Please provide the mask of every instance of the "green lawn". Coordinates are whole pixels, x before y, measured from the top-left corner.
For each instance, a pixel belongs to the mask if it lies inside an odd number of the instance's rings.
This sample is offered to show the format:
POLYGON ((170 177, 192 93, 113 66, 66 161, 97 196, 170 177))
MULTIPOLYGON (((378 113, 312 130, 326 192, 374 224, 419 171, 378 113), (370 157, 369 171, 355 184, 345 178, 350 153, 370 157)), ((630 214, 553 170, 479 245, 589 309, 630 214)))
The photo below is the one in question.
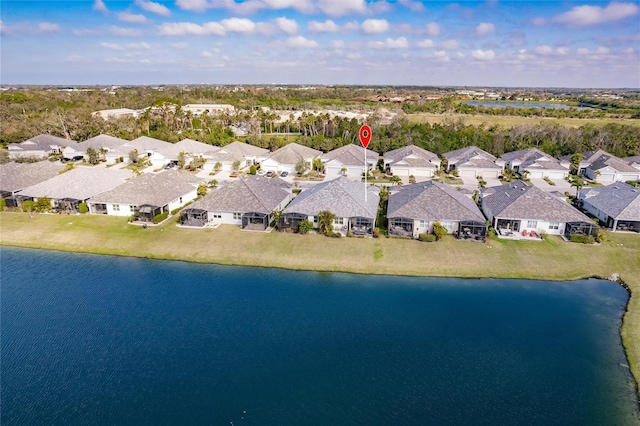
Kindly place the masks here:
POLYGON ((467 125, 490 127, 496 125, 506 129, 516 126, 527 125, 534 125, 544 123, 558 124, 564 126, 577 128, 587 124, 599 125, 603 126, 610 123, 633 125, 640 126, 640 119, 595 118, 588 119, 568 118, 508 116, 475 114, 443 114, 423 113, 407 114, 408 120, 412 122, 426 123, 430 124, 461 120, 467 125))
MULTIPOLYGON (((365 239, 355 238, 328 238, 314 234, 306 235, 244 232, 234 226, 221 226, 216 229, 189 229, 176 227, 176 217, 170 219, 161 226, 144 228, 127 224, 126 219, 103 216, 75 216, 34 214, 2 212, 0 216, 0 244, 102 254, 108 254, 224 264, 262 266, 321 271, 337 271, 373 274, 469 277, 524 278, 547 280, 570 280, 593 276, 605 277, 617 271, 633 293, 640 291, 640 234, 611 234, 602 245, 592 246, 564 242, 558 237, 550 237, 547 241, 536 242, 493 240, 489 244, 457 241, 449 237, 438 243, 424 243, 408 239, 392 238, 365 239)), ((622 337, 634 375, 640 378, 640 298, 632 297, 624 318, 622 337)))

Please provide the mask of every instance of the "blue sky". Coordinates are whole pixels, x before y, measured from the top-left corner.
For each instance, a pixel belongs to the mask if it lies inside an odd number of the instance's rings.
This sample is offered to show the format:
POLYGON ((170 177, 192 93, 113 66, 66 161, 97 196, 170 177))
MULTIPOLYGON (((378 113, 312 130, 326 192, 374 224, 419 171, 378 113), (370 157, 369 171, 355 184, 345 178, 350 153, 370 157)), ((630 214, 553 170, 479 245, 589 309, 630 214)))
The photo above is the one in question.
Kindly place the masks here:
POLYGON ((447 2, 404 0, 371 1, 363 0, 187 0, 164 1, 130 0, 56 1, 0 1, 1 64, 0 84, 9 84, 243 84, 337 84, 592 87, 640 87, 640 1, 585 2, 561 1, 473 1, 447 2))

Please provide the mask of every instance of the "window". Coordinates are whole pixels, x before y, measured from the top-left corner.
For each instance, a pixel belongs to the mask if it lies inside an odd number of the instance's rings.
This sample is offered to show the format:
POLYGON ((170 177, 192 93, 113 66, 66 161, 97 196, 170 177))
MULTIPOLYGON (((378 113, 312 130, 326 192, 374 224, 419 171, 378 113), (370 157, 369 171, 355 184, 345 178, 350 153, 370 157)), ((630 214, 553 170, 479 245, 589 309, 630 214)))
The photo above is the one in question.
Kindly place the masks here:
POLYGON ((558 230, 559 228, 559 222, 550 222, 549 225, 549 230, 558 230))
POLYGON ((340 217, 336 217, 338 218, 335 218, 334 223, 337 225, 343 225, 344 223, 344 218, 340 217))
POLYGON ((318 216, 314 216, 313 218, 313 222, 316 223, 318 222, 318 216))
POLYGON ((220 214, 213 214, 212 217, 214 219, 221 219, 222 217, 222 215, 220 214))
POLYGON ((533 221, 529 220, 528 222, 527 220, 527 228, 532 229, 538 228, 537 227, 537 221, 533 221))
POLYGON ((447 230, 451 231, 453 226, 453 222, 449 221, 442 221, 441 223, 447 230))
POLYGON ((112 206, 114 211, 120 211, 120 205, 116 204, 115 204, 112 206))
POLYGON ((135 212, 136 207, 137 206, 131 205, 130 204, 129 209, 131 213, 135 212))
POLYGON ((420 228, 429 228, 430 226, 430 221, 428 220, 420 220, 420 228))
POLYGON ((241 220, 242 217, 242 213, 238 213, 234 212, 233 215, 233 219, 236 220, 241 220))

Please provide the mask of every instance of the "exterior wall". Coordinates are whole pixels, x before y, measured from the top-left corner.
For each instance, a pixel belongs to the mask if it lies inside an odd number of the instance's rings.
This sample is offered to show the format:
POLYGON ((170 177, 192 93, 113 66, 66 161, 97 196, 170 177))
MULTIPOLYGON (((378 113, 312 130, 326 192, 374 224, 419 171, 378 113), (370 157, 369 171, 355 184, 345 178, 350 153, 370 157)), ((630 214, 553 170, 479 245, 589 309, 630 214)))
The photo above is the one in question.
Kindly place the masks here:
POLYGON ((228 224, 241 226, 242 222, 241 215, 242 217, 242 212, 235 212, 238 213, 237 218, 234 217, 234 212, 219 212, 213 211, 208 211, 208 222, 215 224, 228 224))
POLYGON ((276 172, 281 171, 284 169, 280 169, 280 164, 270 159, 265 159, 261 164, 260 169, 266 171, 271 171, 276 172))
POLYGON ((607 224, 609 216, 607 214, 593 206, 588 202, 588 199, 584 200, 583 201, 583 208, 588 212, 596 217, 603 223, 607 224))
POLYGON ((37 151, 13 150, 9 149, 8 151, 10 159, 14 160, 20 158, 47 158, 48 154, 44 151, 37 151))
POLYGON ((193 190, 188 193, 177 199, 172 200, 168 205, 168 211, 170 212, 174 210, 183 206, 190 201, 194 200, 197 196, 197 189, 193 188, 195 189, 193 190))
MULTIPOLYGON (((102 204, 106 204, 107 210, 107 215, 113 216, 128 217, 134 214, 134 210, 130 204, 108 203, 99 203, 102 204)), ((90 208, 93 214, 93 208, 94 210, 93 204, 95 203, 91 203, 91 207, 90 208)))
POLYGON ((419 234, 429 233, 433 233, 433 227, 434 223, 438 222, 443 225, 447 228, 448 234, 452 234, 458 229, 459 221, 447 220, 441 220, 425 219, 419 220, 415 219, 413 225, 413 237, 418 238, 419 234))
POLYGON ((557 229, 551 229, 552 222, 548 221, 528 219, 518 219, 498 217, 497 219, 503 219, 515 221, 520 221, 519 232, 521 232, 525 230, 529 231, 533 230, 537 232, 537 233, 544 232, 551 235, 561 235, 564 233, 566 222, 556 222, 554 226, 557 226, 557 229), (536 227, 531 227, 529 226, 529 222, 536 222, 536 227))

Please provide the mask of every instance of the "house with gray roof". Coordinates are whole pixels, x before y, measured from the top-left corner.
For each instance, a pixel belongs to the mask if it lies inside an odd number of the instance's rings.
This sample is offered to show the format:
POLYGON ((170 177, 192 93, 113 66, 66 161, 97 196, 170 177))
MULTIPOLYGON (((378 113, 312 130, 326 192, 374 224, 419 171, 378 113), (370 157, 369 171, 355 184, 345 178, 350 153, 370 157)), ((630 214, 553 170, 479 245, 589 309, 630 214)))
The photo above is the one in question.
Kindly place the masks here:
POLYGON ((91 214, 103 214, 128 217, 133 216, 136 221, 151 222, 156 215, 174 210, 183 206, 197 197, 197 189, 201 180, 192 175, 172 170, 167 170, 156 174, 152 173, 139 175, 125 183, 94 196, 87 203, 91 214))
POLYGON ((62 153, 64 158, 70 159, 77 156, 82 156, 88 160, 87 150, 90 148, 94 149, 99 155, 100 159, 104 161, 108 164, 114 164, 118 162, 123 161, 128 158, 128 153, 122 147, 130 141, 104 134, 99 135, 76 144, 71 144, 63 149, 62 153))
POLYGON ((504 164, 494 156, 487 152, 475 146, 470 146, 443 154, 443 158, 446 158, 449 172, 456 171, 462 177, 473 177, 498 178, 501 174, 504 167, 504 164))
POLYGON ((600 183, 604 183, 634 181, 640 180, 640 169, 637 168, 617 157, 606 153, 601 155, 585 168, 585 176, 600 183))
POLYGON ((149 162, 155 167, 160 167, 166 164, 167 159, 162 153, 162 151, 169 148, 172 144, 167 142, 146 136, 141 136, 122 145, 121 149, 127 153, 127 158, 132 151, 136 150, 139 158, 146 156, 149 162))
POLYGON ((55 154, 61 154, 64 147, 77 142, 70 140, 47 134, 41 134, 17 144, 9 144, 8 148, 9 158, 11 159, 28 158, 46 158, 50 155, 55 154))
POLYGON ((43 161, 32 163, 19 163, 11 162, 4 164, 0 164, 0 197, 5 200, 6 207, 19 207, 19 200, 14 196, 25 188, 41 183, 58 175, 64 171, 66 166, 59 162, 43 161))
POLYGON ((131 170, 88 166, 79 166, 69 171, 37 184, 24 188, 15 196, 23 200, 34 200, 44 197, 51 198, 53 209, 77 213, 78 205, 97 195, 110 190, 122 184, 134 175, 131 170))
POLYGON ((440 167, 441 161, 437 155, 429 151, 414 145, 409 145, 401 148, 386 152, 383 156, 385 170, 395 176, 406 177, 413 176, 417 178, 422 177, 433 177, 440 167))
MULTIPOLYGON (((606 151, 600 149, 596 150, 588 151, 580 153, 581 157, 581 160, 579 164, 578 175, 582 176, 586 173, 586 168, 599 158, 601 155, 608 154, 606 151)), ((575 154, 568 154, 570 155, 561 156, 559 159, 562 166, 568 169, 571 169, 571 160, 575 154)))
POLYGON ((536 187, 527 185, 519 180, 506 185, 488 188, 482 193, 481 204, 482 210, 500 236, 509 236, 515 234, 530 235, 532 230, 536 236, 542 232, 555 235, 563 235, 568 238, 572 234, 582 234, 596 236, 598 228, 591 219, 564 201, 536 187))
POLYGON ((484 239, 486 232, 486 220, 478 207, 472 199, 449 185, 438 182, 428 181, 401 187, 390 194, 388 203, 387 214, 389 234, 417 238, 420 233, 432 233, 434 223, 438 222, 446 228, 449 234, 455 234, 460 238, 484 239))
POLYGON ((213 152, 219 149, 219 147, 189 139, 185 139, 173 144, 168 144, 167 146, 163 146, 158 152, 164 156, 165 160, 172 161, 177 161, 181 153, 183 153, 187 162, 200 157, 204 158, 211 152, 213 152))
POLYGON ((366 149, 359 145, 351 144, 346 145, 323 154, 320 157, 327 175, 332 176, 343 175, 355 180, 359 181, 362 177, 365 170, 369 171, 376 166, 378 160, 379 154, 374 151, 366 149), (365 150, 366 152, 366 167, 365 164, 365 150))
POLYGON ((237 161, 239 165, 239 170, 243 169, 252 165, 256 165, 268 157, 269 151, 266 149, 258 147, 243 142, 235 141, 227 145, 220 147, 216 147, 212 146, 210 151, 205 156, 207 161, 202 169, 210 171, 215 170, 217 165, 221 171, 233 171, 233 166, 237 161))
POLYGON ((545 178, 559 180, 566 178, 569 173, 569 169, 561 164, 560 161, 550 155, 543 152, 536 148, 529 148, 502 154, 501 158, 504 162, 506 167, 512 169, 517 172, 530 178, 541 179, 545 178))
POLYGON ((622 160, 633 167, 639 170, 640 170, 640 155, 635 155, 637 156, 624 157, 622 160))
POLYGON ((350 233, 356 235, 372 236, 378 211, 379 197, 379 189, 373 185, 366 186, 360 182, 351 181, 343 176, 330 181, 323 182, 303 191, 285 208, 280 221, 280 229, 297 231, 301 221, 308 220, 317 228, 318 224, 318 216, 320 212, 328 210, 335 214, 334 225, 334 231, 344 234, 350 233))
POLYGON ((284 209, 291 199, 291 185, 278 177, 270 178, 263 176, 252 176, 247 178, 242 177, 231 182, 225 186, 220 186, 204 197, 181 211, 180 224, 186 226, 201 226, 224 224, 240 225, 242 229, 253 230, 266 230, 273 219, 273 211, 284 209))
POLYGON ((268 172, 271 171, 278 173, 285 171, 289 173, 294 173, 296 166, 300 161, 304 161, 307 165, 308 169, 312 168, 314 159, 319 158, 322 152, 296 143, 290 143, 276 150, 264 160, 260 163, 261 169, 268 172))
POLYGON ((585 188, 579 191, 578 197, 582 205, 585 210, 599 219, 605 226, 613 231, 618 230, 640 232, 640 188, 633 187, 623 182, 616 182, 603 187, 599 187, 585 188))

